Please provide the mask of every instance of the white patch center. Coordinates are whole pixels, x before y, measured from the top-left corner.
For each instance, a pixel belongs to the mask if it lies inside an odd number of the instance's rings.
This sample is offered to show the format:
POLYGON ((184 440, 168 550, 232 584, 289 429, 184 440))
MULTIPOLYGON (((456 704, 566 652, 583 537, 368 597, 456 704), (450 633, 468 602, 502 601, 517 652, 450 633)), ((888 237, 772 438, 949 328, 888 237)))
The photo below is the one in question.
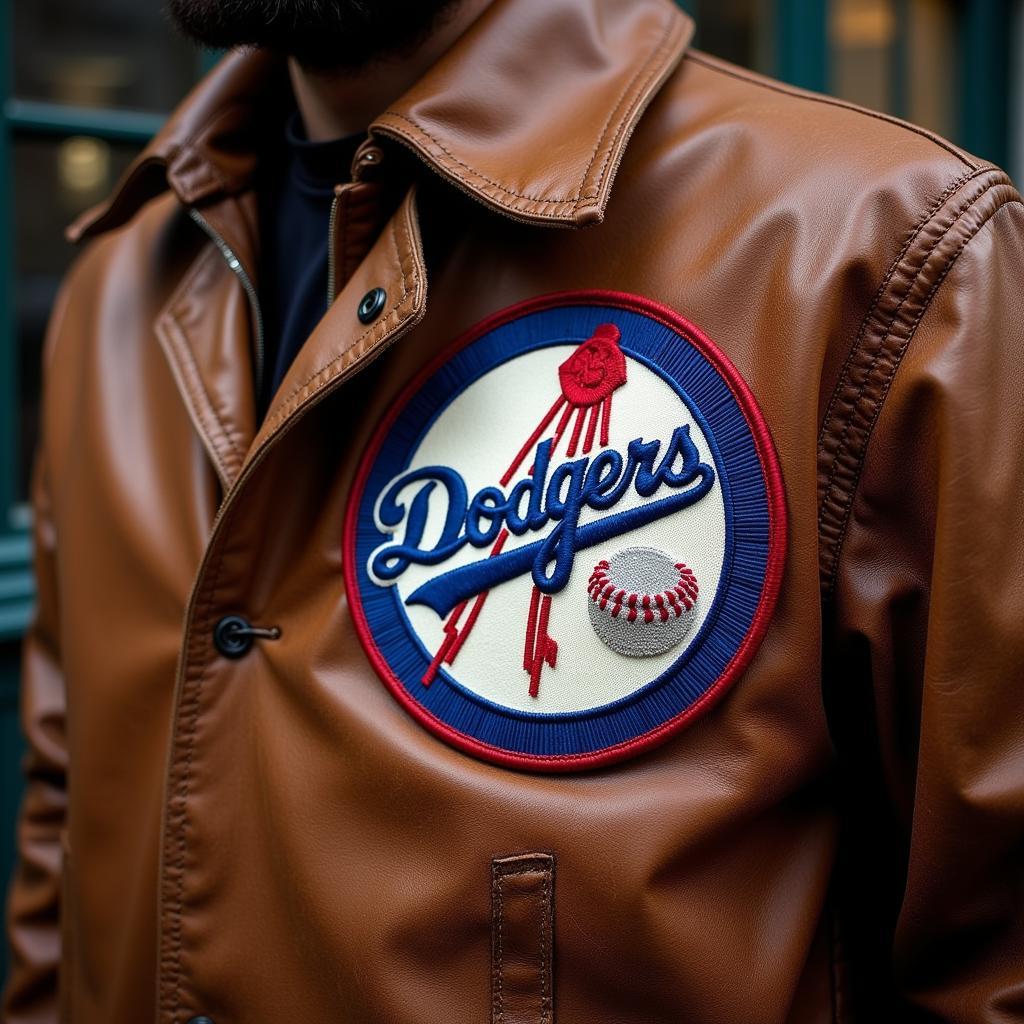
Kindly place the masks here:
MULTIPOLYGON (((676 428, 687 424, 702 461, 715 469, 715 482, 707 494, 690 506, 603 543, 576 552, 567 587, 551 596, 546 634, 558 645, 554 666, 544 665, 535 696, 530 694, 530 674, 523 666, 534 581, 529 573, 493 588, 487 595, 473 628, 451 664, 442 665, 444 674, 473 694, 504 708, 533 713, 580 713, 627 697, 662 674, 682 656, 697 635, 714 602, 725 562, 726 518, 720 472, 708 440, 676 391, 658 374, 627 354, 627 381, 613 396, 608 444, 625 458, 630 441, 660 442, 662 453, 676 428), (684 644, 652 657, 628 657, 611 649, 594 634, 587 605, 588 580, 596 563, 626 548, 642 546, 664 551, 693 570, 701 589, 684 644)), ((450 466, 463 476, 470 498, 484 487, 495 486, 560 394, 558 368, 577 347, 566 343, 519 355, 492 370, 457 396, 431 426, 409 463, 408 471, 429 466, 450 466)), ((406 598, 421 585, 451 569, 486 558, 491 549, 466 545, 440 566, 410 565, 395 584, 412 630, 431 659, 446 640, 445 619, 423 604, 405 605, 406 598)), ((603 512, 584 506, 579 526, 674 494, 664 483, 658 492, 645 499, 631 486, 615 507, 603 512)), ((431 497, 421 547, 430 547, 441 535, 447 508, 439 487, 431 497)), ((541 532, 508 537, 504 552, 542 539, 556 524, 550 521, 541 532)), ((565 436, 552 456, 550 472, 567 460, 565 436)), ((527 475, 532 454, 503 492, 527 475)), ((603 449, 596 442, 587 456, 578 451, 572 459, 593 458, 603 449)), ((644 587, 668 588, 673 580, 642 581, 644 587)), ((407 502, 413 500, 414 486, 400 496, 407 502)))

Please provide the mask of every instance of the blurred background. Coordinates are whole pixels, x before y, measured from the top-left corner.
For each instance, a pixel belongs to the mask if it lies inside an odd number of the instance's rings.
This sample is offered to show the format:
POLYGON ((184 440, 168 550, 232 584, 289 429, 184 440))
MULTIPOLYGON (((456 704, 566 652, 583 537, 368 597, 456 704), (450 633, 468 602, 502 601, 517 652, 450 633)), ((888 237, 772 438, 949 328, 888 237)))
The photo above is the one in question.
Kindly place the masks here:
MULTIPOLYGON (((32 590, 26 497, 30 459, 36 436, 39 351, 50 306, 73 249, 63 240, 63 226, 110 190, 125 166, 211 62, 176 36, 155 0, 0 0, 0 887, 4 892, 13 857, 13 823, 20 794, 19 763, 22 749, 17 720, 19 641, 31 610, 32 590)), ((917 122, 1006 167, 1019 182, 1024 173, 1024 0, 687 0, 681 5, 697 18, 696 47, 806 88, 827 92, 917 122)), ((5 948, 0 954, 0 979, 4 973, 5 948)))

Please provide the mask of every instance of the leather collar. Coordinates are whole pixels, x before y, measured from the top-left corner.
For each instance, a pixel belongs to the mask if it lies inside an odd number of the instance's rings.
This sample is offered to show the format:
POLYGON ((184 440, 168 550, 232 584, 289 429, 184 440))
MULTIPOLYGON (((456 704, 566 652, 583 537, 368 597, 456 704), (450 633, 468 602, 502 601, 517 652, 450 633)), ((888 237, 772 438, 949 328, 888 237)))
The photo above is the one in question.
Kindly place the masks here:
MULTIPOLYGON (((399 140, 440 175, 498 212, 526 222, 579 226, 601 221, 614 176, 634 127, 652 97, 680 60, 693 33, 693 21, 668 0, 496 0, 419 82, 369 126, 369 134, 399 140)), ((124 224, 143 203, 170 187, 186 206, 244 190, 251 180, 273 112, 291 96, 284 60, 264 50, 232 51, 198 85, 129 168, 109 199, 82 215, 66 232, 73 242, 124 224)))

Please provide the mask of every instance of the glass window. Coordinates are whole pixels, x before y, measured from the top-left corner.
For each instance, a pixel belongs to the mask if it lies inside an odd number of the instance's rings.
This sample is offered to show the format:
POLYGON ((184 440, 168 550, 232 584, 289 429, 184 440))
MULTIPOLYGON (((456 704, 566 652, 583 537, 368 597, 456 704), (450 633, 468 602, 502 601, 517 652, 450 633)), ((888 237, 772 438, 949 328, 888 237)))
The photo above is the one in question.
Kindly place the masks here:
POLYGON ((14 94, 17 98, 96 108, 125 108, 164 111, 173 108, 195 80, 199 61, 198 52, 174 31, 158 0, 21 0, 13 3, 14 41, 14 94))
POLYGON ((949 137, 956 134, 954 87, 957 79, 956 14, 952 0, 832 0, 830 8, 831 90, 837 95, 870 108, 893 113, 949 137))
MULTIPOLYGON (((89 0, 15 0, 11 8, 14 44, 11 48, 13 97, 11 132, 14 242, 13 330, 18 407, 14 445, 14 499, 24 502, 37 434, 41 345, 56 289, 75 252, 63 237, 64 227, 84 210, 105 198, 143 143, 138 139, 130 143, 111 140, 125 135, 126 121, 113 122, 113 112, 131 110, 165 113, 177 105, 199 76, 201 54, 175 32, 159 0, 89 0), (96 126, 83 129, 90 134, 57 134, 52 126, 54 118, 68 130, 84 113, 96 126), (37 106, 40 102, 67 109, 71 114, 37 106)), ((127 134, 137 136, 144 130, 135 125, 127 134)))
POLYGON ((699 48, 736 64, 770 74, 775 66, 775 38, 773 16, 774 0, 701 0, 684 5, 693 11, 697 26, 697 37, 694 42, 699 48))
POLYGON ((871 108, 881 110, 890 109, 894 88, 894 46, 897 30, 893 4, 885 0, 833 0, 829 28, 833 56, 832 85, 838 95, 871 108))
POLYGON ((907 80, 905 116, 912 121, 936 131, 946 137, 952 137, 957 133, 955 92, 958 65, 956 21, 956 13, 948 0, 915 0, 907 6, 906 39, 907 80))

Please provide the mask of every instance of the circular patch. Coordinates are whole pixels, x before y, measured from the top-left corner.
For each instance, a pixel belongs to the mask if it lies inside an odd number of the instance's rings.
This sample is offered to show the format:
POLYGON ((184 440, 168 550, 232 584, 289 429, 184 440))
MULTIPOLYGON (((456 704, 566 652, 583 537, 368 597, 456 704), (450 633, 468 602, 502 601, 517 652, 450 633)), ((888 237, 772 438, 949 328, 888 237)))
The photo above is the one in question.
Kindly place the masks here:
POLYGON ((755 400, 731 363, 696 327, 650 300, 615 293, 588 292, 548 296, 499 313, 458 340, 412 381, 379 425, 361 461, 350 499, 344 535, 345 578, 354 622, 371 661, 397 700, 427 728, 463 751, 500 764, 545 771, 581 769, 621 759, 664 739, 711 706, 745 667, 763 636, 778 593, 785 545, 785 507, 777 457, 755 400))

